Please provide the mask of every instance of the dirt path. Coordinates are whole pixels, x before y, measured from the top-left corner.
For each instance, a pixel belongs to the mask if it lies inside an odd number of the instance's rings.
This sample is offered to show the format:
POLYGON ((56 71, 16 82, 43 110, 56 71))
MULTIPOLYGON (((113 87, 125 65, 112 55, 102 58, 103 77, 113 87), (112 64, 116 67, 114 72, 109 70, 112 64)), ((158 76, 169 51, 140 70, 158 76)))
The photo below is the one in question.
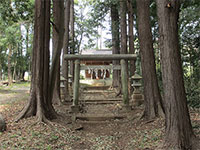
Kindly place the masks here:
POLYGON ((29 89, 29 86, 13 86, 11 87, 5 87, 1 89, 0 90, 0 105, 4 104, 11 103, 17 100, 23 99, 27 97, 28 97, 30 87, 29 89))
MULTIPOLYGON (((0 133, 0 150, 11 150, 15 149, 38 150, 146 150, 144 149, 153 150, 162 142, 164 127, 164 120, 161 118, 147 122, 140 120, 140 118, 143 112, 143 106, 137 107, 133 107, 133 110, 128 114, 121 111, 120 104, 120 98, 116 101, 112 101, 113 93, 108 91, 92 91, 88 90, 82 92, 81 97, 82 101, 81 104, 83 107, 82 113, 75 115, 82 115, 83 117, 91 115, 96 117, 124 115, 128 116, 127 118, 119 119, 113 119, 105 121, 100 120, 94 121, 83 120, 77 119, 73 121, 74 114, 69 111, 71 103, 61 105, 56 107, 59 114, 66 114, 66 118, 62 117, 59 119, 52 122, 52 126, 37 122, 37 118, 33 117, 23 119, 18 122, 14 122, 15 117, 17 116, 24 106, 28 97, 28 87, 21 86, 19 87, 14 87, 6 89, 0 89, 0 107, 0 111, 6 119, 7 125, 7 131, 3 133, 0 133), (99 104, 100 100, 104 102, 103 104, 99 104), (9 103, 12 105, 1 105, 9 103)), ((200 135, 200 113, 195 111, 191 112, 191 117, 194 129, 196 135, 200 135)))

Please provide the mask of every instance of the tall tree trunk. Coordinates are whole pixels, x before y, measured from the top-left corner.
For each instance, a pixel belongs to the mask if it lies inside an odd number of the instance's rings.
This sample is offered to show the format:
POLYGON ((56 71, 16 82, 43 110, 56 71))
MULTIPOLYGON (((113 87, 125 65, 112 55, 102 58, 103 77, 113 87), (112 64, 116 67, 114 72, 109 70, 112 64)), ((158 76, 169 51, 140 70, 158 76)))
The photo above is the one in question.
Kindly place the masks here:
MULTIPOLYGON (((29 34, 30 28, 30 24, 29 23, 25 26, 26 28, 26 58, 30 57, 29 56, 29 34)), ((30 66, 30 60, 27 65, 28 67, 28 71, 27 69, 28 73, 28 77, 27 80, 29 80, 30 66)))
POLYGON ((60 103, 60 65, 60 58, 63 45, 64 27, 64 0, 58 0, 60 1, 54 0, 53 1, 53 9, 54 23, 54 27, 53 32, 54 30, 53 40, 54 38, 53 45, 53 53, 52 64, 50 72, 49 91, 49 99, 52 100, 55 93, 57 94, 57 97, 54 97, 54 103, 60 103))
POLYGON ((156 76, 155 59, 153 45, 152 35, 150 21, 150 0, 137 0, 137 6, 138 26, 139 40, 141 56, 142 73, 144 84, 144 97, 145 105, 144 118, 148 120, 157 117, 162 114, 163 110, 162 108, 161 97, 159 90, 157 77, 156 76))
POLYGON ((10 46, 9 44, 9 48, 8 59, 8 84, 11 85, 12 83, 12 77, 11 64, 12 48, 11 44, 10 46))
POLYGON ((55 0, 53 0, 53 16, 54 20, 53 33, 53 59, 57 59, 58 63, 56 64, 55 71, 55 86, 53 92, 53 98, 52 100, 53 104, 60 104, 61 100, 60 93, 60 60, 61 50, 63 45, 62 41, 59 41, 63 39, 63 34, 64 33, 60 33, 64 31, 64 24, 62 19, 65 17, 63 17, 64 13, 64 6, 61 5, 64 5, 64 0, 62 0, 59 2, 55 0), (60 54, 56 54, 59 53, 60 53, 60 54), (61 35, 62 37, 60 37, 61 35))
MULTIPOLYGON (((117 7, 117 4, 111 4, 111 23, 112 39, 112 53, 115 54, 119 54, 120 52, 120 48, 119 31, 119 15, 117 7)), ((120 71, 118 70, 113 70, 113 80, 112 85, 115 89, 115 87, 119 87, 120 85, 120 71)), ((113 61, 113 65, 119 65, 119 61, 115 60, 113 61)))
MULTIPOLYGON (((75 44, 74 39, 75 35, 74 26, 74 0, 69 0, 71 1, 70 10, 70 42, 71 40, 70 45, 70 54, 75 54, 75 44)), ((74 66, 74 61, 70 61, 70 73, 72 76, 72 81, 74 81, 74 70, 75 64, 74 66)))
MULTIPOLYGON (((127 0, 128 16, 128 27, 129 31, 128 29, 129 33, 128 31, 129 37, 128 35, 129 39, 129 54, 133 54, 135 53, 134 44, 134 37, 133 26, 134 28, 133 23, 133 18, 134 20, 133 13, 133 9, 132 0, 127 0)), ((130 74, 129 75, 130 77, 134 75, 136 67, 135 66, 135 61, 133 60, 134 61, 130 61, 130 68, 129 66, 130 70, 130 74)))
POLYGON ((21 79, 23 81, 25 81, 24 76, 25 76, 25 72, 26 71, 22 70, 21 79))
POLYGON ((157 12, 158 18, 160 39, 161 59, 162 74, 164 93, 165 111, 166 131, 165 135, 166 135, 162 149, 166 149, 191 150, 196 150, 200 148, 200 142, 197 142, 193 132, 190 118, 188 110, 186 96, 184 87, 183 76, 183 72, 182 68, 180 51, 179 47, 178 30, 178 22, 180 7, 180 0, 171 1, 167 0, 157 0, 157 12))
POLYGON ((127 54, 127 30, 126 15, 126 7, 127 9, 126 4, 126 0, 121 0, 120 3, 120 20, 121 36, 121 46, 120 53, 123 54, 127 54))
MULTIPOLYGON (((120 39, 121 41, 120 54, 127 54, 127 25, 126 14, 127 6, 126 8, 127 4, 126 6, 126 0, 120 0, 120 23, 121 39, 120 39)), ((127 78, 128 81, 128 61, 126 61, 127 78)), ((120 83, 119 92, 117 95, 121 94, 122 90, 122 86, 120 83)))
POLYGON ((28 53, 29 47, 29 29, 30 31, 29 27, 30 29, 30 24, 29 23, 25 26, 26 30, 26 55, 28 53))
POLYGON ((0 81, 4 80, 2 78, 2 65, 0 61, 0 81))
POLYGON ((50 99, 48 99, 49 91, 48 92, 49 86, 49 51, 50 29, 50 0, 40 1, 42 0, 36 0, 35 3, 35 13, 34 34, 33 46, 32 57, 32 68, 31 87, 30 98, 20 114, 17 116, 16 121, 17 121, 22 118, 28 117, 36 115, 38 119, 38 121, 48 121, 47 119, 57 118, 56 117, 57 115, 53 107, 50 99))
POLYGON ((68 81, 68 61, 65 61, 64 59, 64 55, 68 54, 69 50, 69 30, 70 14, 70 4, 71 4, 70 0, 66 0, 65 2, 65 6, 64 19, 65 17, 64 21, 65 19, 64 25, 65 31, 64 35, 63 50, 62 69, 62 73, 66 80, 65 85, 65 92, 64 90, 66 100, 69 100, 69 96, 68 81))
MULTIPOLYGON (((12 79, 15 80, 16 80, 16 66, 17 62, 15 62, 13 68, 14 68, 13 71, 13 75, 12 79)), ((16 60, 15 59, 15 61, 16 61, 16 60)))

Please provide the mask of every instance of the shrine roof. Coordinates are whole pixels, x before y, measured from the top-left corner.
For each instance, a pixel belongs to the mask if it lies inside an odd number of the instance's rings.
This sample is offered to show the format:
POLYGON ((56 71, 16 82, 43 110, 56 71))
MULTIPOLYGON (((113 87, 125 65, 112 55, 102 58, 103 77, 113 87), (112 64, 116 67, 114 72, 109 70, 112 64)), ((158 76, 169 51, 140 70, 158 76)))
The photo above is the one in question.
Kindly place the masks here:
POLYGON ((93 55, 106 54, 107 55, 112 54, 112 49, 85 49, 87 50, 82 50, 80 54, 85 55, 93 55))

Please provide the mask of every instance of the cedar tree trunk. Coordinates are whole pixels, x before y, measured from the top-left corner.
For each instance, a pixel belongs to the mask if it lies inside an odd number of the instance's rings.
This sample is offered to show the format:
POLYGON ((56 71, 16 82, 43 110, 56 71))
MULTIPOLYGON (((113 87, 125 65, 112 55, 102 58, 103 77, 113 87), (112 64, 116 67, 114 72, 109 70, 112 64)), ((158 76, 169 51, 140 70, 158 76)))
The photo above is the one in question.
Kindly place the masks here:
POLYGON ((60 1, 53 0, 53 15, 54 19, 53 36, 53 58, 57 60, 59 62, 56 64, 55 71, 55 87, 53 91, 53 98, 52 100, 53 104, 60 104, 61 100, 60 95, 60 59, 61 51, 63 44, 61 40, 63 40, 63 33, 60 32, 64 32, 63 20, 64 10, 64 0, 60 0, 60 1), (57 53, 58 53, 59 53, 58 56, 57 53), (56 57, 57 54, 57 59, 56 57))
POLYGON ((65 3, 64 20, 64 26, 65 30, 64 35, 63 50, 62 63, 62 72, 63 76, 67 79, 65 83, 65 98, 68 99, 69 97, 68 81, 68 61, 64 60, 64 55, 68 54, 69 50, 69 30, 70 14, 70 4, 71 4, 70 0, 66 0, 65 3))
MULTIPOLYGON (((120 0, 120 22, 121 38, 121 43, 120 54, 127 54, 127 29, 126 14, 127 7, 126 2, 126 0, 120 0)), ((122 88, 121 90, 122 86, 120 83, 119 93, 117 95, 121 94, 122 88)), ((127 73, 128 75, 128 65, 126 60, 126 67, 127 73)), ((127 80, 128 80, 128 76, 127 75, 127 80)))
MULTIPOLYGON (((134 28, 133 23, 133 18, 134 20, 133 13, 133 9, 132 0, 127 0, 128 16, 128 30, 129 28, 128 32, 129 36, 128 35, 129 39, 129 54, 133 54, 135 53, 134 44, 134 37, 133 26, 134 28)), ((130 75, 129 75, 130 77, 134 75, 135 71, 135 61, 133 60, 134 61, 130 61, 130 75)))
POLYGON ((127 54, 127 30, 126 15, 126 7, 127 9, 126 4, 126 0, 120 0, 120 20, 121 36, 121 46, 120 53, 123 54, 127 54))
MULTIPOLYGON (((69 0, 71 1, 70 10, 70 54, 75 54, 75 45, 74 38, 75 34, 74 29, 74 0, 69 0)), ((72 81, 74 81, 74 67, 75 69, 74 61, 70 61, 70 73, 72 76, 72 81)))
POLYGON ((150 8, 149 10, 150 4, 150 0, 137 0, 137 12, 139 40, 141 57, 142 74, 144 83, 144 97, 145 105, 144 118, 148 120, 152 119, 159 116, 163 112, 161 100, 161 97, 158 85, 158 81, 156 75, 155 59, 153 45, 152 35, 150 21, 150 8))
MULTIPOLYGON (((117 4, 111 4, 111 23, 112 39, 112 54, 119 54, 120 52, 120 48, 119 31, 119 15, 117 7, 117 4)), ((115 87, 119 87, 120 83, 120 71, 118 70, 113 70, 113 80, 112 85, 115 89, 115 87)), ((115 60, 113 61, 113 65, 119 65, 119 61, 115 60)))
MULTIPOLYGON (((54 27, 55 31, 56 29, 54 36, 54 46, 53 44, 54 51, 53 49, 54 53, 52 60, 52 64, 50 72, 49 89, 49 99, 52 100, 53 98, 54 89, 55 90, 59 91, 59 87, 57 87, 61 84, 59 83, 60 79, 60 59, 61 53, 63 46, 64 27, 64 0, 58 0, 60 1, 54 0, 53 1, 53 6, 54 22, 55 20, 54 27), (57 83, 56 81, 57 79, 57 83)), ((60 100, 56 100, 57 103, 60 100)))
POLYGON ((0 61, 0 81, 3 80, 2 77, 2 65, 0 61))
POLYGON ((32 57, 32 70, 30 98, 27 103, 27 104, 22 111, 15 120, 17 121, 20 119, 32 116, 36 116, 38 119, 38 121, 47 121, 47 119, 51 119, 56 118, 56 113, 51 103, 51 101, 48 97, 49 91, 48 93, 49 72, 49 51, 50 29, 50 0, 40 1, 42 0, 36 0, 35 3, 35 13, 34 34, 33 46, 32 57))
POLYGON ((10 44, 9 46, 9 50, 8 57, 8 84, 11 85, 12 83, 12 77, 11 64, 12 48, 10 44))
POLYGON ((200 148, 200 146, 195 137, 193 132, 190 118, 188 110, 185 90, 184 86, 182 65, 181 62, 181 56, 179 47, 178 30, 178 22, 180 6, 180 0, 168 1, 170 0, 157 0, 157 10, 159 27, 161 56, 161 60, 162 74, 164 93, 165 111, 166 131, 165 135, 166 135, 162 149, 166 149, 172 150, 170 149, 185 150, 196 150, 200 148))

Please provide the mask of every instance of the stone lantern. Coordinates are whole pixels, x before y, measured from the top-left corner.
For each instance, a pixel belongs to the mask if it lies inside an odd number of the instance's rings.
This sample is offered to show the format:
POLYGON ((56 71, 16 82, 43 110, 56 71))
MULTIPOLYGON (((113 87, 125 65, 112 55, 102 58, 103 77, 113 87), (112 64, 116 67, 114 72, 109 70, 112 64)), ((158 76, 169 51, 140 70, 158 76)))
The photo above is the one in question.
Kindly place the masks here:
POLYGON ((133 105, 138 106, 142 104, 143 102, 143 95, 141 94, 140 87, 142 86, 141 81, 142 77, 140 75, 136 74, 131 77, 133 82, 132 87, 133 85, 134 89, 132 96, 132 99, 133 105))
POLYGON ((68 82, 70 86, 71 88, 72 86, 72 75, 70 73, 68 76, 68 82))
POLYGON ((67 81, 66 80, 62 75, 60 78, 60 89, 61 99, 64 100, 65 96, 65 84, 63 84, 67 81))
POLYGON ((69 89, 69 93, 71 97, 73 94, 73 87, 72 89, 73 86, 72 75, 69 74, 68 77, 69 89))

